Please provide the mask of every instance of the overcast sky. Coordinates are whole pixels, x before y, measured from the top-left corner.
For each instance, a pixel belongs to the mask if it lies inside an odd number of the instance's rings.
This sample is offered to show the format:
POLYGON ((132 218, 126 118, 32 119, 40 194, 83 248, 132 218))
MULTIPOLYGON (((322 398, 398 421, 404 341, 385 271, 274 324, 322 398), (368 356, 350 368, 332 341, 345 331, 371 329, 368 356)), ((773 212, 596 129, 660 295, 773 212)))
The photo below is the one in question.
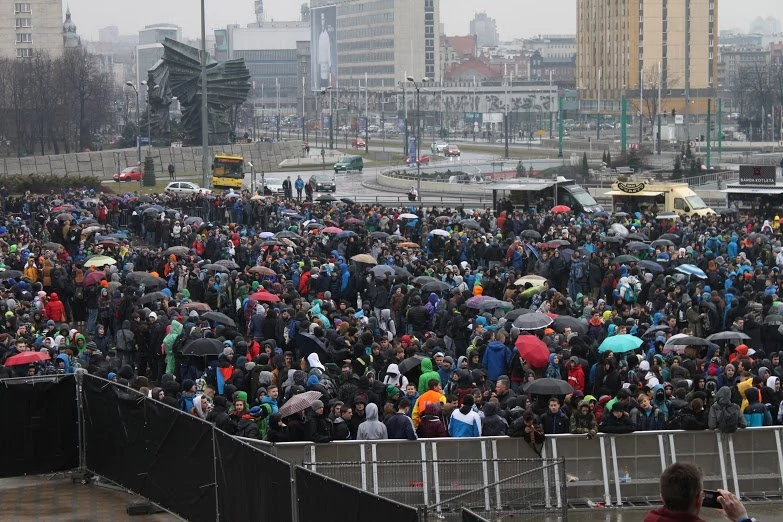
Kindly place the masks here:
MULTIPOLYGON (((540 34, 575 33, 575 0, 441 0, 441 17, 448 35, 468 34, 470 20, 476 11, 483 10, 497 21, 502 39, 540 34)), ((200 2, 196 0, 137 0, 120 2, 115 0, 67 0, 79 33, 88 40, 97 40, 98 29, 115 24, 122 34, 133 34, 147 24, 166 22, 180 25, 186 38, 200 35, 200 2)), ((721 29, 736 28, 746 30, 755 17, 773 15, 781 17, 781 0, 719 0, 719 21, 721 29)), ((234 23, 244 25, 254 20, 253 0, 205 0, 208 30, 234 23)), ((267 19, 287 20, 299 19, 299 0, 265 0, 267 19)))

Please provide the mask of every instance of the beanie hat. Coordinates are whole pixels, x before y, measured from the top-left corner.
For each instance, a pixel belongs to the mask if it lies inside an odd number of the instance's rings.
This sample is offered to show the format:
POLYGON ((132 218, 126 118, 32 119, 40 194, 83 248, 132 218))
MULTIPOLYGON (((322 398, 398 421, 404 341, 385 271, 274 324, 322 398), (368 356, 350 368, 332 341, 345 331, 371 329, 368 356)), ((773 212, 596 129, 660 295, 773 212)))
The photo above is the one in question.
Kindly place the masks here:
POLYGON ((227 346, 223 349, 223 350, 222 354, 225 356, 232 355, 234 352, 232 348, 227 346))
POLYGON ((185 391, 189 391, 194 385, 195 387, 195 383, 193 380, 189 379, 185 379, 182 384, 182 390, 185 391))
POLYGON ((157 314, 154 312, 150 312, 148 316, 148 319, 151 319, 156 320, 157 318, 157 314))
POLYGON ((323 402, 320 400, 316 400, 312 403, 311 407, 314 411, 320 408, 323 408, 324 406, 323 402))
POLYGON ((97 344, 93 341, 89 341, 86 345, 86 349, 91 350, 97 350, 97 344))
POLYGON ((359 403, 366 405, 368 401, 367 397, 365 394, 359 393, 361 394, 357 394, 354 398, 354 405, 355 405, 359 403))

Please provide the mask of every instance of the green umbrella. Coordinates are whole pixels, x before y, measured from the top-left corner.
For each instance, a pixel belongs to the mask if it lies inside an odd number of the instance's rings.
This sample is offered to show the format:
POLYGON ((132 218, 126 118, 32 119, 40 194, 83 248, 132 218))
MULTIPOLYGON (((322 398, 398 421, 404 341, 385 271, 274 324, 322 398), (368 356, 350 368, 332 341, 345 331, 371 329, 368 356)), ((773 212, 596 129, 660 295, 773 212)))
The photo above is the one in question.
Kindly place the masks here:
POLYGON ((627 334, 622 334, 609 337, 606 338, 601 344, 598 349, 599 353, 603 353, 609 351, 616 353, 624 353, 640 348, 644 341, 641 338, 627 334))
POLYGON ((636 263, 641 260, 637 257, 632 255, 627 254, 621 255, 616 257, 612 259, 612 264, 617 264, 636 263))

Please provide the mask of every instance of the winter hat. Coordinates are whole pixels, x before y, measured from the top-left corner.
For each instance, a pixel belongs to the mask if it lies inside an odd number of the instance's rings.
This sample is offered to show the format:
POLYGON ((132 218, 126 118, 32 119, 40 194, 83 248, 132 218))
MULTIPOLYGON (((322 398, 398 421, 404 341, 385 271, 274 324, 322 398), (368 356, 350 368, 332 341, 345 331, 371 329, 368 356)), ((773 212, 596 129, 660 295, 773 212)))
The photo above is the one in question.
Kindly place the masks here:
POLYGON ((188 391, 195 386, 195 382, 193 380, 189 379, 185 379, 182 384, 182 390, 184 391, 188 391))
POLYGON ((312 403, 311 407, 313 411, 317 410, 324 407, 324 403, 320 400, 316 400, 312 403))
POLYGON ((148 319, 150 319, 157 320, 157 314, 154 312, 150 312, 148 316, 147 315, 148 319))
POLYGON ((354 398, 354 405, 355 405, 359 403, 366 405, 368 401, 367 397, 365 394, 359 393, 361 394, 357 394, 354 398))
POLYGON ((642 361, 639 365, 639 369, 644 372, 648 372, 650 370, 650 366, 649 362, 645 360, 646 361, 642 361))
POLYGON ((225 356, 232 355, 234 352, 232 348, 227 346, 225 347, 224 348, 222 354, 225 356))

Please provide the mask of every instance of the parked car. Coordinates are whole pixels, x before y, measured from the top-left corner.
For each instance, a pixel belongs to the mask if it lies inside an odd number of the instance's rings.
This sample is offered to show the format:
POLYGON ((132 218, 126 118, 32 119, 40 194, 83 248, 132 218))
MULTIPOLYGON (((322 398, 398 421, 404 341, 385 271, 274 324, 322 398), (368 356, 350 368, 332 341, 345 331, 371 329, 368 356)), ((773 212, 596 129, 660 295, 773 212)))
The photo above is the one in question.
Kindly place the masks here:
POLYGON ((363 160, 362 156, 356 155, 348 155, 340 158, 337 163, 334 164, 333 168, 335 173, 342 171, 347 172, 353 170, 361 172, 363 168, 363 160))
POLYGON ((209 189, 203 188, 195 183, 183 181, 169 182, 163 190, 168 193, 183 194, 202 194, 207 195, 213 192, 209 189))
POLYGON ((431 150, 433 154, 443 153, 445 149, 449 146, 449 144, 443 141, 437 141, 431 144, 431 150))
POLYGON ((114 174, 113 179, 118 182, 131 181, 139 181, 143 180, 144 176, 144 171, 142 166, 134 166, 132 167, 128 167, 122 170, 121 172, 114 174))
POLYGON ((314 190, 317 192, 336 192, 336 184, 332 175, 330 174, 316 174, 311 177, 311 182, 314 186, 314 190))
MULTIPOLYGON (((429 164, 430 160, 430 156, 424 155, 423 155, 419 157, 418 161, 418 165, 425 165, 429 164)), ((406 164, 407 162, 408 166, 413 167, 417 166, 417 163, 411 161, 410 157, 406 159, 406 164)))
POLYGON ((461 152, 459 148, 455 145, 454 145, 449 144, 443 151, 444 155, 447 157, 459 157, 461 156, 461 152))
POLYGON ((352 140, 351 144, 352 148, 358 149, 362 149, 365 148, 366 144, 365 140, 361 138, 357 138, 352 140))

